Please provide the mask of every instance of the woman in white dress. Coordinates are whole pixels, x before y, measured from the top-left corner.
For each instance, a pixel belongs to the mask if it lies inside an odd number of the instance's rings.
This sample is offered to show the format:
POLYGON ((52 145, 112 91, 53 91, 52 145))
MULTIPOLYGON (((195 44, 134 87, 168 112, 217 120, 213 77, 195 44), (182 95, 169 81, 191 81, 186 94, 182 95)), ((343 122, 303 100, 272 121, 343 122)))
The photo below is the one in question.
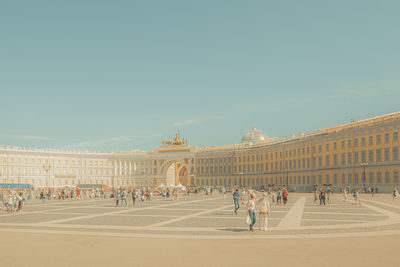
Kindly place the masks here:
POLYGON ((270 212, 270 205, 267 193, 263 193, 263 197, 258 200, 259 210, 259 229, 263 231, 266 231, 268 228, 268 223, 270 212))

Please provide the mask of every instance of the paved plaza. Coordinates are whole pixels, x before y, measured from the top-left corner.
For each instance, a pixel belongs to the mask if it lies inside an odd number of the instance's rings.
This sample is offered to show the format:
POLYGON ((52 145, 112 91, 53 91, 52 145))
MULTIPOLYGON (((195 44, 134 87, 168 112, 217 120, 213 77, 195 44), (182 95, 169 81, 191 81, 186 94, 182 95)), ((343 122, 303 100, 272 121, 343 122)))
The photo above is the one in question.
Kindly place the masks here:
POLYGON ((113 199, 84 200, 80 201, 72 200, 50 200, 44 205, 38 200, 31 201, 26 204, 23 211, 10 214, 3 212, 0 217, 0 231, 42 233, 136 237, 164 238, 211 239, 300 238, 387 235, 400 233, 400 201, 392 200, 389 195, 377 195, 372 199, 370 195, 362 196, 362 206, 355 206, 351 199, 344 203, 340 195, 334 195, 332 205, 321 206, 314 202, 313 194, 291 194, 287 205, 272 205, 269 223, 270 227, 268 232, 258 231, 252 233, 248 231, 248 227, 245 223, 246 211, 246 202, 241 207, 236 217, 233 210, 233 201, 229 194, 224 199, 220 193, 208 196, 201 196, 193 195, 176 200, 156 198, 146 202, 137 201, 134 207, 130 201, 128 207, 115 207, 113 199))
POLYGON ((3 211, 0 215, 0 239, 1 263, 5 266, 55 266, 97 266, 113 266, 116 262, 125 266, 245 266, 253 265, 264 266, 272 265, 317 266, 398 266, 397 252, 399 248, 400 226, 400 201, 391 199, 389 195, 362 196, 362 206, 354 206, 351 201, 345 203, 340 195, 334 195, 334 204, 326 206, 315 204, 312 194, 290 194, 288 205, 271 205, 270 230, 266 232, 249 232, 245 221, 246 207, 242 206, 237 216, 234 215, 232 198, 228 194, 225 199, 219 193, 209 196, 197 196, 183 197, 177 201, 160 199, 136 203, 134 208, 131 201, 129 207, 115 207, 113 199, 85 200, 80 201, 56 200, 48 201, 44 207, 38 199, 28 202, 22 212, 8 214, 3 211))

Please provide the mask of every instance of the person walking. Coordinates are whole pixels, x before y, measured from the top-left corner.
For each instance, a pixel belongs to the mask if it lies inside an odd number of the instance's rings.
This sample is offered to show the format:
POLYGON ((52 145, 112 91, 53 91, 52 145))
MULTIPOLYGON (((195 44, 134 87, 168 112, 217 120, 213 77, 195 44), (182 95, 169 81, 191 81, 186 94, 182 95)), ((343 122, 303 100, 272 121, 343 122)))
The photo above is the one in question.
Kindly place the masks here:
POLYGON ((397 188, 394 188, 393 190, 393 194, 392 195, 393 199, 397 199, 399 194, 398 195, 398 191, 397 188))
POLYGON ((361 206, 360 195, 359 196, 359 191, 358 189, 356 190, 355 191, 353 195, 354 199, 354 204, 357 205, 361 206))
POLYGON ((235 215, 237 215, 237 211, 238 211, 240 207, 239 205, 240 197, 239 191, 237 188, 233 194, 233 197, 235 209, 235 215))
POLYGON ((19 195, 17 193, 17 198, 18 204, 17 211, 21 211, 23 206, 23 201, 22 192, 20 192, 19 195))
POLYGON ((45 203, 45 196, 46 198, 44 191, 42 190, 40 194, 40 198, 42 199, 42 204, 44 207, 45 203))
POLYGON ((328 187, 326 191, 327 204, 329 205, 333 204, 331 196, 332 195, 332 191, 330 187, 328 187))
POLYGON ((325 206, 326 204, 326 200, 325 202, 326 198, 326 194, 325 189, 322 189, 321 187, 320 192, 320 205, 324 205, 325 206))
POLYGON ((245 196, 246 194, 244 189, 242 189, 241 193, 242 205, 244 205, 245 196))
POLYGON ((127 199, 127 191, 126 193, 125 188, 121 193, 121 207, 125 206, 124 205, 124 202, 126 207, 128 206, 127 199))
POLYGON ((288 200, 288 192, 286 188, 284 188, 283 191, 283 204, 286 205, 288 200))
POLYGON ((133 189, 133 191, 131 193, 132 198, 133 206, 135 206, 136 196, 136 189, 133 189))
POLYGON ((116 189, 114 194, 116 205, 117 208, 119 204, 119 194, 118 189, 116 189))
POLYGON ((247 207, 248 211, 248 214, 250 218, 250 222, 249 227, 250 225, 250 231, 254 231, 254 226, 256 222, 255 207, 256 209, 255 202, 255 194, 253 193, 249 195, 251 196, 250 197, 248 201, 247 207))
POLYGON ((270 212, 270 205, 268 197, 268 194, 264 192, 262 196, 262 198, 260 198, 258 202, 259 208, 259 229, 263 231, 266 231, 268 228, 268 223, 270 212))
POLYGON ((282 192, 280 188, 279 187, 277 194, 277 204, 281 204, 282 202, 282 192))

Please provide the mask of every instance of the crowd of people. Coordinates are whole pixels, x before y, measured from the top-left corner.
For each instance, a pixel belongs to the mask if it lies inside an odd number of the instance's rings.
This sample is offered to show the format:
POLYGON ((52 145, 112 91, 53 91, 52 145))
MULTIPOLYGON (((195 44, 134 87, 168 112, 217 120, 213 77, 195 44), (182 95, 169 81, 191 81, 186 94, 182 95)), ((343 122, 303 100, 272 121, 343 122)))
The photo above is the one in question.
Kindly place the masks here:
POLYGON ((4 190, 0 191, 0 199, 1 203, 0 210, 10 213, 21 211, 22 211, 27 195, 30 199, 31 198, 31 194, 26 192, 23 190, 15 191, 17 190, 4 190))
MULTIPOLYGON (((0 198, 1 202, 0 211, 11 213, 22 211, 25 202, 30 199, 41 199, 44 206, 46 200, 87 200, 106 199, 108 192, 100 188, 91 188, 87 189, 73 188, 63 188, 59 189, 43 189, 38 191, 28 190, 17 190, 9 189, 0 191, 0 198)), ((255 227, 257 220, 259 223, 259 230, 264 231, 268 230, 269 226, 269 218, 271 210, 270 199, 273 205, 286 205, 288 202, 288 190, 285 188, 279 188, 275 191, 262 191, 260 197, 256 199, 256 191, 251 188, 237 188, 232 190, 232 194, 234 205, 234 214, 237 215, 241 205, 247 201, 246 222, 249 226, 250 231, 255 231, 255 227)), ((194 192, 198 196, 203 194, 208 195, 213 193, 216 190, 212 188, 203 188, 203 190, 193 189, 187 189, 179 190, 176 188, 164 188, 160 190, 153 189, 149 187, 137 188, 121 188, 111 189, 110 198, 114 199, 115 206, 120 207, 128 207, 128 200, 131 199, 133 208, 137 200, 142 202, 151 200, 155 196, 169 200, 178 200, 178 195, 187 196, 194 192)), ((333 191, 331 187, 319 187, 314 192, 314 203, 322 206, 333 205, 333 191)), ((360 189, 354 189, 351 193, 349 188, 342 188, 344 202, 348 201, 348 197, 352 193, 354 201, 354 205, 361 206, 360 189)), ((396 187, 391 195, 393 199, 397 199, 400 195, 396 187)), ((222 194, 222 198, 226 197, 226 188, 223 187, 218 190, 222 194)), ((371 193, 372 198, 377 191, 377 188, 370 188, 367 192, 371 193)))
MULTIPOLYGON (((240 208, 240 201, 243 205, 247 197, 247 216, 246 221, 250 228, 250 231, 255 231, 254 227, 257 221, 256 208, 258 205, 259 213, 258 211, 259 221, 259 230, 264 231, 268 230, 268 224, 270 212, 270 204, 269 200, 270 196, 270 192, 263 192, 261 198, 256 200, 256 196, 255 192, 251 188, 247 189, 241 189, 241 193, 238 188, 233 190, 232 193, 234 204, 234 212, 236 216, 240 208)), ((276 199, 278 195, 280 196, 284 197, 284 204, 288 203, 287 202, 288 192, 284 187, 283 190, 278 189, 279 193, 275 192, 272 195, 272 199, 276 199)), ((225 188, 222 189, 223 199, 225 196, 225 188)), ((274 200, 274 203, 278 204, 279 203, 274 200)))

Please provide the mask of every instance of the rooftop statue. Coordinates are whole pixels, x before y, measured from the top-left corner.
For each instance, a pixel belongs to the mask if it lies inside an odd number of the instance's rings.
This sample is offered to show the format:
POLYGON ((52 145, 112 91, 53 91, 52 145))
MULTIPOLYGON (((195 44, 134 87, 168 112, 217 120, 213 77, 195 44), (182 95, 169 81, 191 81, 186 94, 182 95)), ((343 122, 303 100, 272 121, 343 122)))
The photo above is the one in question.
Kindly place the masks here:
POLYGON ((162 142, 162 144, 169 145, 180 145, 187 144, 187 138, 185 139, 186 138, 181 138, 179 130, 178 130, 176 134, 175 133, 175 137, 168 140, 169 139, 164 139, 166 140, 162 142))

